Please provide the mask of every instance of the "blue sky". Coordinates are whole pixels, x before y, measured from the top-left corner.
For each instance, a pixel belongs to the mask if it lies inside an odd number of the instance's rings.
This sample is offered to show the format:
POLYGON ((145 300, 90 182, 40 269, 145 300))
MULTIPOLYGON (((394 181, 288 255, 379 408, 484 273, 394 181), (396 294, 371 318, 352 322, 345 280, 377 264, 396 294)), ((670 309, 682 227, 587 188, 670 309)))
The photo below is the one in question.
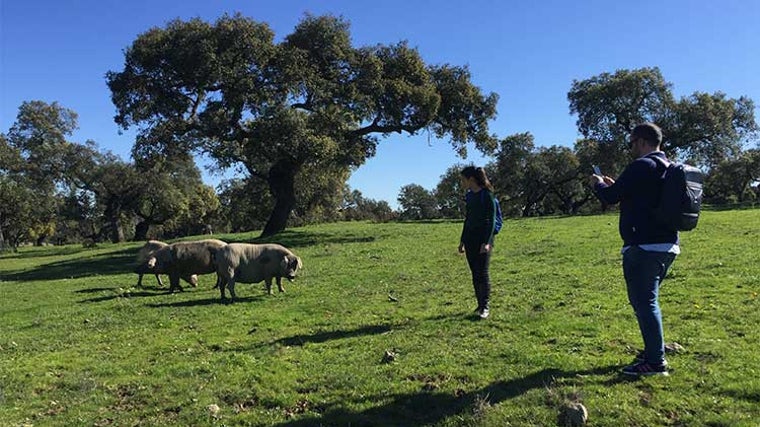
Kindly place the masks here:
MULTIPOLYGON (((305 13, 340 15, 350 21, 353 41, 357 46, 408 40, 428 63, 469 65, 475 84, 500 96, 497 118, 491 123, 492 131, 501 137, 520 132, 531 131, 538 145, 572 145, 579 135, 565 98, 573 80, 622 69, 658 66, 678 97, 698 91, 708 92, 723 91, 731 97, 748 96, 760 104, 760 2, 733 0, 656 1, 622 2, 591 0, 512 1, 390 0, 375 2, 356 0, 309 1, 305 0, 187 0, 179 1, 157 0, 1 0, 0 5, 0 132, 6 132, 15 120, 20 103, 32 100, 55 101, 79 113, 79 130, 70 138, 75 141, 91 140, 128 160, 135 133, 121 133, 113 120, 115 112, 104 77, 106 72, 123 70, 123 51, 140 33, 173 19, 200 17, 211 22, 223 14, 238 12, 270 25, 279 39, 290 33, 305 13)), ((456 163, 483 163, 487 161, 471 149, 469 159, 458 158, 447 142, 420 136, 393 136, 381 142, 377 154, 353 174, 348 184, 370 198, 388 201, 394 207, 401 186, 414 183, 432 190, 446 169, 456 163)), ((203 171, 206 182, 215 186, 222 177, 203 171)))

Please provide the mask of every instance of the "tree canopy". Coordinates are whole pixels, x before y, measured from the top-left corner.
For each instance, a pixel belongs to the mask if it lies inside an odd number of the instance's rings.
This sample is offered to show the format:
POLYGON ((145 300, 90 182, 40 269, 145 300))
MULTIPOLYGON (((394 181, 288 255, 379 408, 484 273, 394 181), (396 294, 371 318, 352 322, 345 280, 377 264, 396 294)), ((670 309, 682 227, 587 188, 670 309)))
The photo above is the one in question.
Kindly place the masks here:
POLYGON ((165 28, 154 28, 138 36, 125 53, 124 70, 106 75, 118 113, 114 120, 124 128, 137 127, 139 136, 134 149, 136 157, 168 155, 195 150, 208 154, 220 169, 242 164, 251 179, 265 180, 274 199, 272 212, 262 234, 269 235, 282 230, 296 204, 296 177, 304 168, 331 170, 357 167, 374 154, 381 137, 394 133, 414 134, 425 128, 441 139, 447 137, 455 151, 465 156, 468 144, 485 153, 495 149, 495 138, 489 133, 488 123, 496 114, 497 94, 485 94, 473 84, 467 67, 425 64, 418 51, 404 42, 386 45, 352 46, 348 22, 335 16, 307 16, 278 44, 269 26, 240 15, 220 17, 213 25, 199 19, 171 21, 165 28))
POLYGON ((50 104, 40 101, 29 101, 21 104, 16 120, 0 143, 0 205, 5 205, 0 212, 0 228, 6 228, 5 233, 0 229, 0 247, 6 237, 13 247, 25 239, 33 239, 39 243, 55 232, 57 201, 55 196, 58 186, 63 185, 70 179, 75 150, 73 145, 66 139, 77 127, 77 114, 55 103, 50 104))
POLYGON ((755 136, 758 129, 754 116, 754 102, 746 97, 733 99, 720 92, 712 94, 696 92, 677 101, 672 92, 672 84, 666 81, 657 67, 632 70, 619 70, 614 73, 603 73, 587 79, 574 81, 568 95, 571 114, 578 114, 577 127, 585 138, 596 142, 607 157, 618 162, 614 170, 621 170, 627 155, 626 138, 637 123, 654 122, 663 129, 663 150, 670 154, 686 159, 695 164, 709 168, 739 153, 746 142, 755 136))

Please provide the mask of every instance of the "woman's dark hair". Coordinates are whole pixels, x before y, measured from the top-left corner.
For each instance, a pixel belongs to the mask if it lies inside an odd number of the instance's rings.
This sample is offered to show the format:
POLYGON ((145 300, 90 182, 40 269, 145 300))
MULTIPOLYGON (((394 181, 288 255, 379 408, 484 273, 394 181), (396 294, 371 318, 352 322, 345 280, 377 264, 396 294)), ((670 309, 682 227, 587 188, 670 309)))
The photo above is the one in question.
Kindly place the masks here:
POLYGON ((471 166, 467 166, 461 171, 461 175, 465 178, 475 178, 476 183, 481 187, 493 191, 493 187, 486 175, 484 168, 480 167, 471 166))

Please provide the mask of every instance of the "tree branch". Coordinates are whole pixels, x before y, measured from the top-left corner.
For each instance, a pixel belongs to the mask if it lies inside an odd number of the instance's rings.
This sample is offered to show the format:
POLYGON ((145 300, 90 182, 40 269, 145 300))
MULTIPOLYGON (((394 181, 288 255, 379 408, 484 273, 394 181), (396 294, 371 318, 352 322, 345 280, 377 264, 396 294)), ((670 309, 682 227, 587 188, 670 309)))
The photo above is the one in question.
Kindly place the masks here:
POLYGON ((295 103, 291 105, 292 108, 297 109, 301 109, 312 112, 314 111, 313 102, 313 97, 311 93, 308 93, 305 102, 301 103, 295 103))
POLYGON ((390 133, 392 132, 401 133, 405 131, 412 135, 416 132, 419 128, 413 126, 405 125, 383 126, 379 125, 380 117, 376 117, 371 124, 362 128, 356 129, 350 133, 354 136, 364 136, 373 133, 390 133))
POLYGON ((248 170, 249 176, 255 178, 260 179, 266 182, 268 178, 267 174, 259 172, 248 165, 245 165, 246 169, 248 170))
POLYGON ((192 100, 193 104, 192 108, 190 112, 190 117, 188 118, 192 121, 195 121, 199 107, 205 94, 204 95, 203 91, 199 91, 196 95, 196 96, 195 100, 192 100))

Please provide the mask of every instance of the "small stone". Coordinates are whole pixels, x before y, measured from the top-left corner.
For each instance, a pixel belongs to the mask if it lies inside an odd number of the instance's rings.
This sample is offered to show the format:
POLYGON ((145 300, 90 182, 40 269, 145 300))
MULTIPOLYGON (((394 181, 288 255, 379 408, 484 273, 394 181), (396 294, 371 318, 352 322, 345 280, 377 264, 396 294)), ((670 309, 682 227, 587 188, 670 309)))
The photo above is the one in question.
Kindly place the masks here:
POLYGON ((220 408, 218 405, 214 404, 211 404, 207 406, 207 409, 210 415, 215 416, 220 412, 220 408))
POLYGON ((382 359, 383 363, 390 363, 396 360, 397 356, 398 356, 396 352, 391 350, 386 350, 382 359))
POLYGON ((585 425, 588 419, 588 412, 584 405, 578 402, 571 402, 564 405, 561 410, 560 417, 560 425, 566 425, 575 427, 585 425))

